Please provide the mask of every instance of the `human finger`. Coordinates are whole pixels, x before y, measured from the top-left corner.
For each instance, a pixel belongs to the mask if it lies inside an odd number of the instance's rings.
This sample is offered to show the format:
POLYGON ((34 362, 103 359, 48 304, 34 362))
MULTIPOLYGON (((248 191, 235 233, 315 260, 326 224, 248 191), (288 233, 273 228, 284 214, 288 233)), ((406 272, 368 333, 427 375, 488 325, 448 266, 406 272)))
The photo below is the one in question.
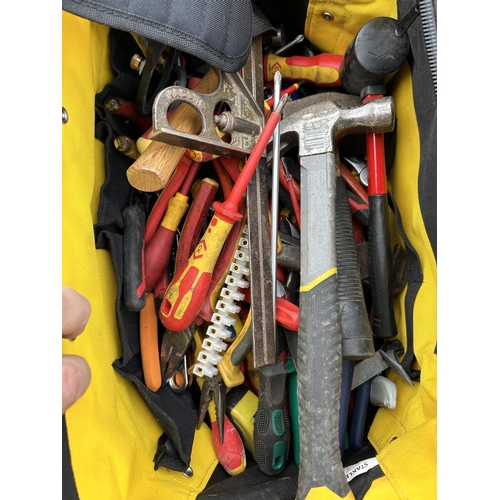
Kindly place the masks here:
POLYGON ((68 408, 72 405, 84 394, 90 383, 91 377, 91 373, 90 368, 87 362, 83 357, 75 355, 62 355, 62 413, 65 413, 68 408))
POLYGON ((63 286, 62 289, 62 336, 66 338, 73 338, 83 332, 90 316, 91 308, 89 301, 82 295, 75 290, 69 287, 63 286))

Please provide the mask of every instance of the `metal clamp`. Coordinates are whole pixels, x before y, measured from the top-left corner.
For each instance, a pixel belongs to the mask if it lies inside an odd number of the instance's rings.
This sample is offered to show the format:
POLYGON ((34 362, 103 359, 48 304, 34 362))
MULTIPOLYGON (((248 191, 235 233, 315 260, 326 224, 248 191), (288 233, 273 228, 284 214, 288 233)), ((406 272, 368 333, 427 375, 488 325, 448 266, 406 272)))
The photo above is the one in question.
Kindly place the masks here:
POLYGON ((264 116, 238 73, 226 73, 214 68, 219 80, 218 90, 210 94, 202 94, 181 86, 171 86, 158 93, 154 103, 152 112, 153 122, 152 131, 148 138, 188 149, 193 149, 211 154, 239 159, 245 159, 252 151, 264 126, 264 116), (201 132, 197 135, 180 131, 170 126, 167 116, 167 112, 172 105, 179 101, 186 102, 195 108, 201 117, 202 127, 201 132), (216 109, 221 104, 225 104, 229 107, 232 118, 239 124, 246 124, 246 127, 233 127, 230 133, 230 142, 225 142, 219 135, 214 124, 214 117, 216 109))

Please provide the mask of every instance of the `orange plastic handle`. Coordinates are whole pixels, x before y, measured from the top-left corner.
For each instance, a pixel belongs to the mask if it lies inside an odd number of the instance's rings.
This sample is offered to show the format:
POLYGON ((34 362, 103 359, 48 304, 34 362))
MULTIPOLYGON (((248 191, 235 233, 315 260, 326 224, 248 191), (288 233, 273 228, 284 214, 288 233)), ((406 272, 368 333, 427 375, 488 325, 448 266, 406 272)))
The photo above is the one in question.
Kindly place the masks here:
POLYGON ((155 392, 161 387, 162 381, 160 363, 158 336, 158 327, 156 311, 153 293, 146 293, 146 305, 140 312, 140 346, 144 377, 146 386, 152 391, 155 392))

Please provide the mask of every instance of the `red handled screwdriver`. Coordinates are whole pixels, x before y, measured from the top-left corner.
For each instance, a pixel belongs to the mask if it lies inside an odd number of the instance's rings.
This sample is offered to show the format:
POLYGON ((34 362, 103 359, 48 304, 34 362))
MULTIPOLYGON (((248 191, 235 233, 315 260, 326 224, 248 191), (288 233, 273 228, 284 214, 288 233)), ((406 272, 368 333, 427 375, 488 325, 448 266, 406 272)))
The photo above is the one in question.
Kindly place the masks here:
POLYGON ((264 80, 271 81, 278 70, 282 75, 283 79, 293 81, 304 81, 327 87, 340 87, 339 69, 344 56, 333 54, 323 53, 312 57, 308 56, 296 56, 284 57, 271 54, 265 54, 263 62, 264 68, 264 80))
POLYGON ((225 241, 234 223, 242 219, 243 215, 238 210, 238 206, 243 196, 262 155, 281 117, 281 111, 287 100, 287 96, 283 96, 275 109, 270 115, 255 146, 237 180, 228 198, 223 202, 214 203, 215 213, 208 227, 188 261, 177 272, 165 293, 160 309, 160 320, 165 327, 173 331, 180 331, 186 328, 193 322, 201 307, 209 286, 213 270, 225 241))

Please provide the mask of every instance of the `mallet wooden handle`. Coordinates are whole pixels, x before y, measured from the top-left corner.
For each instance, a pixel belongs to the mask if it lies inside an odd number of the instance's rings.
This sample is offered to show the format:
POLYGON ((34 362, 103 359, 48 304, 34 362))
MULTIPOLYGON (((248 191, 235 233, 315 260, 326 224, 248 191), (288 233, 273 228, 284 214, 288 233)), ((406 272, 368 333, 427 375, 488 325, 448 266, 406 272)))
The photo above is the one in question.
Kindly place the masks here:
MULTIPOLYGON (((180 147, 153 140, 147 147, 140 156, 129 168, 126 175, 131 185, 140 191, 151 192, 163 189, 173 174, 177 165, 185 151, 185 148, 180 147)), ((170 126, 183 132, 195 134, 201 132, 201 120, 197 111, 191 106, 183 101, 169 119, 170 126)), ((213 92, 217 89, 218 81, 215 71, 211 68, 193 89, 197 92, 207 94, 213 92)))

